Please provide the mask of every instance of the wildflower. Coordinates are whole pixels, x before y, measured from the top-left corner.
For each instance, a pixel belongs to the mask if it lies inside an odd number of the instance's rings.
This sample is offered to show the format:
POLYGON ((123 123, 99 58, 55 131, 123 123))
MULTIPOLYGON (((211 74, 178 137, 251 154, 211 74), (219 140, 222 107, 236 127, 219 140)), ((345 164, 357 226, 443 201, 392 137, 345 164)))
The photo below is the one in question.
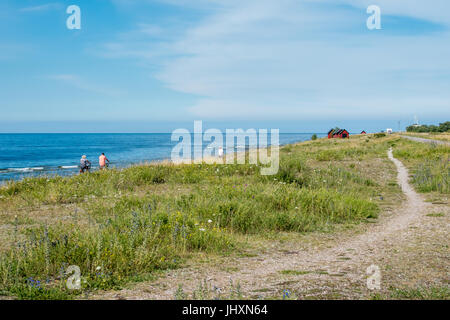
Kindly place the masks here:
POLYGON ((208 223, 212 223, 212 220, 210 219, 209 218, 208 223))
POLYGON ((203 228, 199 228, 200 231, 204 232, 206 230, 203 228))
POLYGON ((101 268, 102 267, 98 266, 96 268, 97 271, 101 270, 101 268))

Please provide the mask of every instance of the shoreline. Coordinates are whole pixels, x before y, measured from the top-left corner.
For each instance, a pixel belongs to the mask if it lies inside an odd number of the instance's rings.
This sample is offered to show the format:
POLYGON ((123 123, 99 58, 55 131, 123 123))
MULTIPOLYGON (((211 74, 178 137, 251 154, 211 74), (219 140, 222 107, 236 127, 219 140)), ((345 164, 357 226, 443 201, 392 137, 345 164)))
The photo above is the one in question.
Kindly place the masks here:
MULTIPOLYGON (((71 165, 73 166, 62 166, 54 167, 55 170, 43 171, 47 168, 53 168, 49 166, 42 166, 36 167, 0 169, 0 175, 1 171, 12 170, 6 172, 23 172, 24 174, 34 172, 40 172, 35 175, 29 174, 31 175, 22 176, 17 179, 0 179, 0 188, 3 188, 9 184, 23 181, 24 179, 37 178, 56 178, 54 177, 70 178, 79 175, 79 173, 75 172, 64 174, 54 171, 61 171, 75 169, 78 171, 79 166, 71 165), (33 170, 38 168, 43 170, 33 170), (32 170, 27 172, 26 169, 32 170)), ((148 160, 137 162, 131 162, 115 167, 111 167, 106 170, 115 170, 119 171, 128 169, 134 167, 161 165, 179 165, 184 164, 188 165, 197 164, 193 158, 190 163, 179 162, 175 162, 168 158, 159 158, 161 159, 148 160)), ((224 153, 223 157, 213 156, 203 157, 201 163, 210 164, 226 164, 226 153, 224 153)), ((266 150, 270 145, 264 148, 247 148, 243 151, 234 151, 235 157, 239 154, 248 152, 251 150, 255 152, 259 152, 259 150, 266 150)), ((289 143, 279 144, 279 148, 289 145, 294 145, 300 143, 311 141, 311 138, 304 140, 299 140, 289 143)), ((91 169, 90 173, 92 173, 100 171, 98 166, 96 166, 91 169)), ((318 137, 317 140, 327 138, 326 137, 318 137)))

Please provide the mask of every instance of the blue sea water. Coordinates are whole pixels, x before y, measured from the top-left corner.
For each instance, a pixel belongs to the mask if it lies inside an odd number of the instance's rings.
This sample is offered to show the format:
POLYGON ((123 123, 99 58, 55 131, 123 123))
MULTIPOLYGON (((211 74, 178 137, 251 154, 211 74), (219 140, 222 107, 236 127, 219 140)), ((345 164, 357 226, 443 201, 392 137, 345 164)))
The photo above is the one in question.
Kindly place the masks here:
MULTIPOLYGON (((25 177, 41 175, 72 175, 78 173, 79 158, 84 154, 92 163, 92 170, 98 169, 98 157, 103 151, 111 162, 111 167, 123 168, 135 164, 151 161, 169 159, 173 148, 178 142, 171 141, 171 133, 125 134, 0 134, 0 183, 9 180, 18 180, 25 177)), ((279 139, 281 145, 307 140, 311 138, 312 133, 280 133, 279 139)), ((326 134, 316 133, 320 138, 326 134)), ((207 146, 209 142, 203 142, 203 147, 207 146)))

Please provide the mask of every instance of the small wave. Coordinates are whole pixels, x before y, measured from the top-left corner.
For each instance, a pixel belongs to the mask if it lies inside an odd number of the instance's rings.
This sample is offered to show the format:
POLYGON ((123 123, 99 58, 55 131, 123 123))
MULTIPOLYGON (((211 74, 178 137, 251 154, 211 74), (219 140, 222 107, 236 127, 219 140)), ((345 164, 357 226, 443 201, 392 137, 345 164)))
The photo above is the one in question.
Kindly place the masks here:
POLYGON ((34 170, 31 168, 27 167, 25 168, 8 168, 8 171, 13 172, 31 172, 34 170))
POLYGON ((38 171, 42 171, 46 169, 43 167, 25 167, 23 168, 14 168, 0 169, 0 172, 19 172, 24 173, 38 171))
POLYGON ((78 166, 60 166, 57 168, 65 169, 69 169, 78 168, 78 166))

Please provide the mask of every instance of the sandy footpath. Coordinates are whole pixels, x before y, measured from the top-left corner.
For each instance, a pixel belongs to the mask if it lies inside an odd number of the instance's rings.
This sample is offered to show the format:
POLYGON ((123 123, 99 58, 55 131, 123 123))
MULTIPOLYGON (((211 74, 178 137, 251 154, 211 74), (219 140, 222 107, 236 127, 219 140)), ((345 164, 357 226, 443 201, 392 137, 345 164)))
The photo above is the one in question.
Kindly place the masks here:
POLYGON ((450 258, 448 247, 449 208, 446 203, 435 204, 428 202, 412 188, 408 181, 408 171, 401 162, 393 157, 392 150, 388 150, 388 157, 396 165, 398 183, 407 198, 391 215, 382 217, 375 223, 367 225, 364 231, 354 235, 350 232, 333 235, 316 243, 293 243, 282 250, 275 244, 264 252, 251 257, 233 258, 219 266, 207 265, 168 271, 165 275, 154 281, 139 283, 122 290, 97 294, 89 298, 100 299, 173 299, 178 286, 182 285, 184 291, 190 295, 205 279, 217 294, 229 290, 231 280, 235 284, 239 283, 244 298, 281 298, 284 291, 288 289, 292 298, 355 299, 367 299, 376 294, 388 294, 391 287, 400 288, 406 287, 411 288, 433 286, 448 286, 450 258), (380 271, 380 289, 369 290, 367 284, 367 268, 372 265, 380 271), (433 212, 440 213, 437 217, 426 215, 433 212))

